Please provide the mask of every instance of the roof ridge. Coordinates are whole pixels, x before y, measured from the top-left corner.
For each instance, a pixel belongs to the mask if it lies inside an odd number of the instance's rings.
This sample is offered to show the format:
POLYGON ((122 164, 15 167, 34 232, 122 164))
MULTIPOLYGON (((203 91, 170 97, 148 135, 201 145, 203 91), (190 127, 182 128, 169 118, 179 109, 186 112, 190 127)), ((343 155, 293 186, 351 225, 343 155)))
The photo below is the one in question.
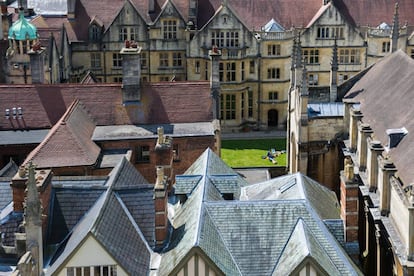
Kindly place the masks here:
POLYGON ((60 127, 61 125, 65 125, 66 124, 66 120, 69 113, 73 112, 75 105, 80 101, 76 98, 72 103, 67 109, 64 114, 55 125, 51 128, 46 136, 40 144, 32 151, 29 154, 24 161, 22 165, 26 165, 26 164, 34 159, 39 153, 42 148, 50 141, 52 137, 56 135, 57 131, 60 127))
MULTIPOLYGON (((242 273, 238 264, 234 258, 233 254, 230 251, 224 239, 221 234, 221 233, 214 220, 211 216, 207 207, 205 206, 204 205, 204 201, 202 204, 202 208, 203 208, 206 215, 208 215, 209 218, 211 222, 214 226, 221 241, 232 260, 237 269, 240 274, 241 276, 242 274, 242 273)), ((200 236, 198 235, 201 233, 198 233, 197 236, 197 245, 199 245, 198 241, 199 241, 200 236)), ((200 220, 199 222, 201 222, 200 220)))

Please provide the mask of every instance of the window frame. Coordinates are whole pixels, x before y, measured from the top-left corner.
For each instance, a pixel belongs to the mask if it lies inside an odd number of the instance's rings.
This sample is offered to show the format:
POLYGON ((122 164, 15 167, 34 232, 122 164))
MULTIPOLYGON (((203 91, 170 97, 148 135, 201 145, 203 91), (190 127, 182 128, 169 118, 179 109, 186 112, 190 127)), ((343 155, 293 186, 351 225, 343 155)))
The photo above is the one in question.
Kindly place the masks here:
POLYGON ((92 69, 98 69, 102 68, 102 62, 101 53, 99 52, 93 52, 91 53, 90 54, 90 65, 92 69))
POLYGON ((122 27, 119 27, 119 40, 120 42, 124 42, 124 41, 128 40, 128 28, 124 26, 120 26, 122 27))
POLYGON ((169 53, 167 52, 162 52, 160 53, 159 54, 159 66, 162 67, 169 67, 169 53))
POLYGON ((268 56, 280 56, 281 54, 281 45, 279 44, 269 44, 268 47, 268 56))
POLYGON ((135 157, 135 163, 150 163, 150 151, 151 149, 149 145, 139 145, 135 147, 135 152, 136 156, 135 157))
POLYGON ((122 68, 122 57, 120 53, 113 53, 112 58, 112 62, 113 68, 122 68))
POLYGON ((162 21, 162 28, 163 38, 166 40, 176 40, 177 38, 177 33, 178 27, 177 20, 175 19, 166 19, 162 21))
POLYGON ((277 80, 280 79, 281 75, 280 68, 278 67, 270 67, 272 68, 268 68, 267 73, 267 79, 273 80, 277 80))

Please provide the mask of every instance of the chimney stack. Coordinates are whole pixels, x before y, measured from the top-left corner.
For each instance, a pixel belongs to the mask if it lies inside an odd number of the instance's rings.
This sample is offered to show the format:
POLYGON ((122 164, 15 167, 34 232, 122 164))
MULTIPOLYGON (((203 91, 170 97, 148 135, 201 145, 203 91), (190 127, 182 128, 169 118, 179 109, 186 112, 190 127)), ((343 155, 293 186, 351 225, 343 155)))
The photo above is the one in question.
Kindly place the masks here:
POLYGON ((40 84, 44 83, 45 79, 44 75, 44 71, 45 49, 41 46, 39 42, 36 42, 32 47, 28 53, 30 57, 30 62, 32 81, 33 84, 40 84))
POLYGON ((172 138, 164 134, 164 127, 158 127, 157 130, 158 138, 155 147, 155 164, 157 167, 161 166, 164 171, 164 175, 166 176, 167 190, 170 190, 171 186, 171 180, 174 179, 173 168, 173 162, 174 154, 172 144, 172 138))
POLYGON ((140 54, 142 48, 135 43, 129 41, 125 41, 125 47, 121 50, 120 54, 122 55, 122 74, 123 72, 122 81, 122 92, 123 104, 126 105, 137 104, 140 100, 140 89, 141 67, 140 54))
POLYGON ((67 17, 70 21, 70 19, 74 19, 75 17, 76 0, 67 0, 67 17))
POLYGON ((157 166, 156 171, 157 176, 156 181, 154 188, 154 197, 155 219, 155 244, 156 248, 161 249, 165 242, 167 238, 168 230, 168 199, 166 178, 164 175, 164 168, 161 166, 157 166))
POLYGON ((221 50, 219 50, 217 46, 213 45, 212 49, 209 51, 209 55, 211 59, 212 63, 211 64, 210 84, 211 92, 213 103, 213 119, 220 119, 220 83, 219 66, 219 62, 221 55, 221 50))

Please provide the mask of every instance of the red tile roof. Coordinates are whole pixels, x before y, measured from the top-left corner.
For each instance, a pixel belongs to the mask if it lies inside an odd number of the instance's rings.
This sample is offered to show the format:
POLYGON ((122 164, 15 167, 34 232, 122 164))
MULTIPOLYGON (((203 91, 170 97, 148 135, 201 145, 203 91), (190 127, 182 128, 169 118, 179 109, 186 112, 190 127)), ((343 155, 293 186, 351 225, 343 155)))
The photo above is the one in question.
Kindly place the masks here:
POLYGON ((100 149, 91 139, 93 132, 95 128, 95 124, 89 116, 84 108, 78 101, 74 101, 62 117, 49 132, 45 139, 30 153, 24 162, 26 165, 30 160, 39 168, 61 167, 70 166, 86 166, 95 164, 100 154, 100 149))
MULTIPOLYGON (((306 27, 322 7, 322 0, 227 0, 229 6, 250 30, 258 30, 273 18, 286 29, 293 27, 306 27)), ((67 30, 68 36, 71 41, 85 41, 88 37, 88 25, 93 18, 102 21, 105 29, 109 28, 126 2, 122 0, 78 0, 76 6, 76 20, 70 20, 60 17, 43 18, 47 23, 40 23, 38 18, 33 19, 40 27, 45 24, 50 28, 57 29, 64 23, 67 30)), ((391 24, 393 16, 395 1, 363 0, 356 1, 352 0, 332 0, 333 3, 350 22, 359 26, 368 26, 375 27, 384 22, 391 24)), ((147 24, 154 22, 158 17, 167 0, 154 0, 155 12, 148 13, 149 0, 129 0, 147 24)), ((222 4, 223 0, 198 0, 198 28, 202 27, 211 19, 222 4)), ((401 26, 406 23, 410 26, 414 26, 414 17, 410 16, 414 13, 414 2, 410 0, 399 0, 399 18, 401 26)), ((188 20, 189 6, 189 0, 170 0, 178 10, 185 20, 188 20)))
POLYGON ((147 124, 164 123, 180 123, 205 122, 212 120, 212 111, 209 82, 200 81, 198 82, 171 82, 147 84, 141 88, 141 103, 136 106, 123 106, 122 101, 122 92, 120 84, 87 84, 27 85, 0 85, 0 130, 19 129, 30 129, 51 128, 59 119, 74 100, 79 99, 88 111, 97 125, 147 124), (23 111, 23 117, 12 116, 12 107, 21 107, 23 111), (10 109, 10 117, 6 119, 4 115, 5 109, 10 109))

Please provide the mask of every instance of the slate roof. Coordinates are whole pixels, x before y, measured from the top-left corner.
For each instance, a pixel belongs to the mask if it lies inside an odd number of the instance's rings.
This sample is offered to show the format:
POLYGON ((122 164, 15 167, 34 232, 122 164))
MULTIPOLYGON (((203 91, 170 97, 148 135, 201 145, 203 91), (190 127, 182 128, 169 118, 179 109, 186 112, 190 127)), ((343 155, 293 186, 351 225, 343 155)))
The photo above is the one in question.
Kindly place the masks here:
POLYGON ((11 159, 10 159, 8 163, 2 168, 0 170, 0 179, 6 177, 11 179, 17 172, 18 171, 18 167, 15 162, 11 159))
POLYGON ((51 128, 64 114, 69 106, 78 98, 98 126, 144 124, 209 122, 213 120, 212 112, 212 105, 210 93, 210 84, 206 81, 197 81, 195 82, 181 82, 153 83, 145 85, 141 88, 141 104, 133 111, 128 111, 128 107, 123 106, 121 84, 91 84, 85 85, 79 84, 33 85, 0 85, 0 110, 10 109, 19 107, 23 108, 23 118, 19 117, 6 119, 5 116, 0 116, 0 130, 21 129, 34 129, 51 128), (158 107, 149 109, 148 110, 148 106, 158 107))
POLYGON ((12 145, 37 144, 41 143, 47 135, 49 131, 48 129, 41 129, 37 130, 16 130, 0 131, 0 145, 12 145))
MULTIPOLYGON (((309 257, 313 258, 331 275, 361 275, 322 220, 322 218, 339 219, 337 201, 334 194, 319 184, 298 174, 279 178, 249 187, 239 183, 240 190, 252 198, 242 201, 226 201, 214 196, 213 189, 220 195, 212 180, 219 183, 218 176, 228 177, 232 170, 221 161, 209 148, 179 179, 178 185, 187 192, 193 189, 185 203, 177 203, 174 218, 172 224, 174 228, 170 244, 163 254, 159 271, 160 275, 167 275, 176 267, 193 248, 200 248, 210 260, 214 262, 225 275, 272 275, 285 275, 280 273, 286 267, 280 261, 285 263, 289 260, 284 258, 291 248, 297 245, 302 252, 308 251, 310 254, 302 254, 302 258, 309 257), (275 189, 283 187, 291 191, 289 196, 277 198, 275 189), (307 228, 300 232, 298 220, 302 220, 307 228), (266 197, 270 190, 274 196, 265 199, 259 197, 266 197), (322 207, 335 210, 320 210, 322 207), (306 233, 306 238, 302 237, 301 233, 306 233), (294 228, 298 229, 299 234, 295 233, 294 228), (311 202, 317 199, 321 203, 311 202)), ((234 182, 227 180, 232 190, 234 182)), ((226 181, 222 181, 219 185, 225 186, 226 181)), ((297 261, 292 257, 291 262, 297 261)))
POLYGON ((95 124, 88 115, 87 111, 84 108, 78 101, 74 101, 60 120, 50 131, 46 137, 27 157, 23 164, 32 161, 39 168, 61 167, 70 166, 88 166, 96 164, 101 149, 90 139, 95 128, 95 124))
POLYGON ((306 200, 312 207, 321 219, 338 219, 340 214, 340 207, 335 193, 312 179, 300 173, 296 173, 275 178, 268 181, 247 186, 242 188, 241 194, 242 192, 241 200, 300 200, 306 200), (320 201, 321 197, 323 197, 324 201, 320 201))
POLYGON ((100 126, 96 127, 92 138, 95 141, 101 141, 116 140, 144 138, 154 138, 158 137, 157 130, 158 127, 163 127, 164 131, 164 134, 173 137, 196 136, 214 136, 215 126, 212 122, 199 122, 197 123, 184 123, 162 124, 136 125, 128 125, 106 126, 100 126))
POLYGON ((148 235, 149 224, 154 224, 154 211, 152 199, 149 192, 151 190, 143 177, 139 174, 128 160, 124 158, 111 173, 106 184, 106 188, 92 206, 72 229, 65 239, 60 242, 60 246, 56 251, 51 263, 46 272, 46 275, 53 275, 64 263, 88 236, 92 235, 108 252, 119 264, 125 271, 131 275, 148 275, 150 270, 150 264, 152 252, 143 233, 140 228, 142 226, 145 234, 148 235))
POLYGON ((411 161, 414 154, 414 122, 412 119, 414 115, 414 111, 412 107, 414 103, 413 90, 414 92, 414 81, 412 77, 414 73, 414 60, 400 50, 398 50, 379 61, 354 85, 347 95, 347 100, 351 100, 360 103, 359 108, 363 115, 362 121, 369 124, 373 130, 375 135, 375 139, 381 141, 382 145, 388 145, 388 137, 385 130, 405 127, 409 132, 401 141, 398 146, 389 150, 388 154, 398 169, 398 176, 406 186, 414 181, 414 172, 411 161))
POLYGON ((343 117, 344 115, 344 104, 340 102, 337 102, 333 103, 314 103, 308 104, 308 114, 309 118, 331 117, 343 117))
POLYGON ((308 258, 310 258, 320 266, 326 275, 341 275, 341 271, 333 264, 328 253, 319 242, 302 218, 299 218, 283 251, 275 269, 273 275, 291 275, 296 268, 308 258))

